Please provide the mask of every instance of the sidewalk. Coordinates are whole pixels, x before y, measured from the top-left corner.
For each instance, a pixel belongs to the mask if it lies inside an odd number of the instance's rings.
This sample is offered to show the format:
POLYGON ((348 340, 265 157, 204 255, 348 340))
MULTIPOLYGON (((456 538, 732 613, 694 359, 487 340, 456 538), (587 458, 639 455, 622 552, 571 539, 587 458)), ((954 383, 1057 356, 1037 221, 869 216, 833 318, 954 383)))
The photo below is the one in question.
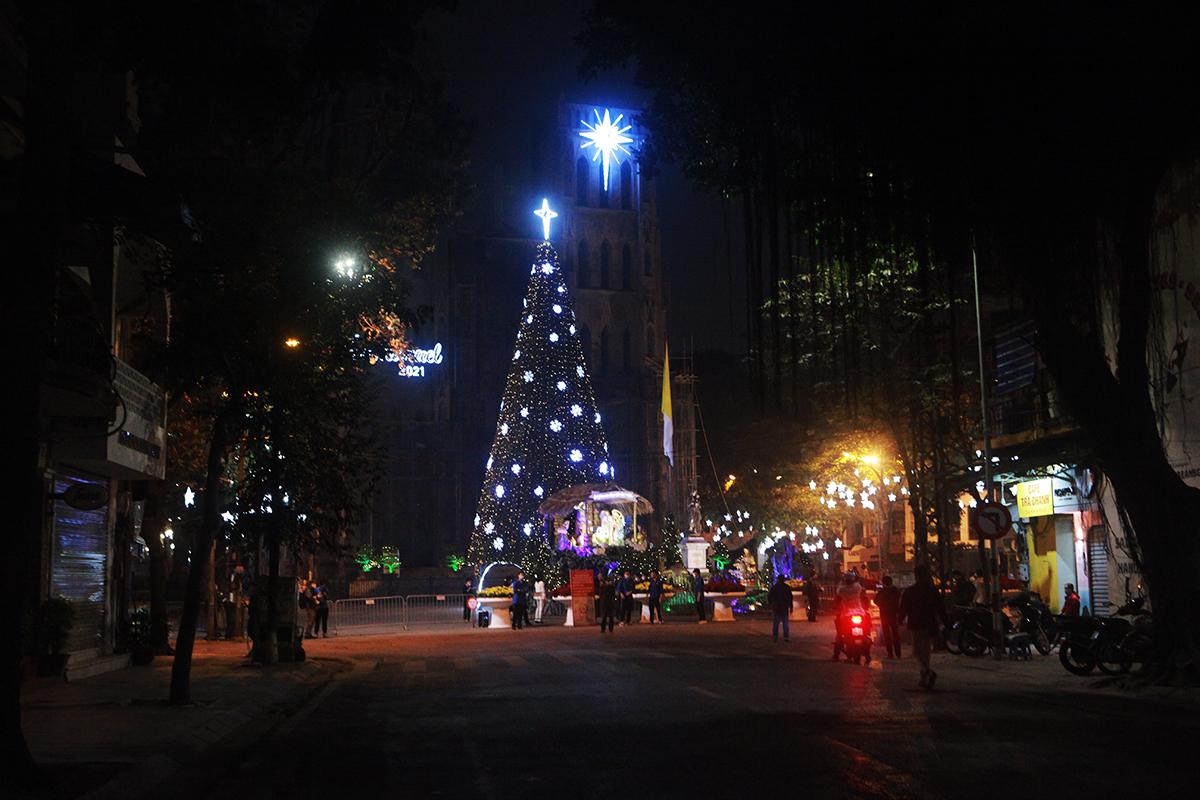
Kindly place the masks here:
POLYGON ((277 724, 346 664, 335 659, 315 659, 269 667, 248 662, 245 643, 196 641, 191 674, 191 706, 173 707, 167 704, 173 657, 157 657, 150 667, 132 667, 68 683, 57 678, 32 678, 21 688, 22 726, 33 756, 58 783, 59 797, 96 799, 134 797, 163 780, 219 742, 245 737, 251 741, 277 724))

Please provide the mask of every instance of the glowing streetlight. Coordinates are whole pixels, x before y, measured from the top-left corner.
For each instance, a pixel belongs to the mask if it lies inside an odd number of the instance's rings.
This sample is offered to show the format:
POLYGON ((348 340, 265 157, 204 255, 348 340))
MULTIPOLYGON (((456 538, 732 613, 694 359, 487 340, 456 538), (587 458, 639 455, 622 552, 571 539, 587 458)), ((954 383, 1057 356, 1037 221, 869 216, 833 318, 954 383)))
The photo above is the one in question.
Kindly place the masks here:
POLYGON ((355 275, 357 263, 355 258, 351 256, 343 256, 334 262, 334 267, 337 274, 342 278, 352 279, 355 275))
POLYGON ((292 337, 284 341, 285 346, 294 349, 299 347, 300 343, 299 339, 292 337))

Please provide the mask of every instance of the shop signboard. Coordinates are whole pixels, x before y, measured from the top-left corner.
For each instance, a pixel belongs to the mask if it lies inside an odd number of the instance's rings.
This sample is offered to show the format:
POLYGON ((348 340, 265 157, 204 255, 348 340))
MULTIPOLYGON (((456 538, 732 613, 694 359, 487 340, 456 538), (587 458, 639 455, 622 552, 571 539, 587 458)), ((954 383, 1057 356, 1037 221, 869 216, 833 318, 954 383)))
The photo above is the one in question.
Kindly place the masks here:
POLYGON ((1017 485, 1017 494, 1018 516, 1025 519, 1054 514, 1054 499, 1053 482, 1050 477, 1036 480, 1023 482, 1017 485))

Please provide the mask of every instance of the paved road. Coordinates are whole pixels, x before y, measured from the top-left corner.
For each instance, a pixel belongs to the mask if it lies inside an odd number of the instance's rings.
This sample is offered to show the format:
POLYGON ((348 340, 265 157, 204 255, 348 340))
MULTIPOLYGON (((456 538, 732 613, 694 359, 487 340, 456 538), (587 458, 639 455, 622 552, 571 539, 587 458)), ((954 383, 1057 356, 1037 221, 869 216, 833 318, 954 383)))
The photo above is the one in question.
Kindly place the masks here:
POLYGON ((796 624, 792 643, 772 644, 765 624, 755 621, 721 625, 636 625, 605 636, 594 630, 561 628, 337 638, 310 642, 310 658, 343 661, 346 668, 314 693, 310 701, 251 749, 231 742, 151 796, 183 800, 210 798, 550 798, 750 797, 768 791, 818 798, 1078 798, 1192 796, 1198 772, 1194 746, 1200 740, 1196 698, 1186 691, 1123 690, 1068 676, 1054 658, 1018 663, 936 656, 939 692, 915 692, 916 669, 912 661, 874 663, 871 667, 829 662, 830 624, 796 624))

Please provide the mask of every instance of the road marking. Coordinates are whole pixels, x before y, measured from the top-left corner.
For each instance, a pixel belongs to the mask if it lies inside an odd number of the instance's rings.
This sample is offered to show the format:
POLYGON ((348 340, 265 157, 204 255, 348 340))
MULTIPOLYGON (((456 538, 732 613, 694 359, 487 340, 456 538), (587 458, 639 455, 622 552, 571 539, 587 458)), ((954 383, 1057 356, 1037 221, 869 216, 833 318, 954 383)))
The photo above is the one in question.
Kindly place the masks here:
POLYGON ((687 688, 700 694, 712 698, 721 700, 726 699, 721 695, 696 686, 689 686, 687 688))

